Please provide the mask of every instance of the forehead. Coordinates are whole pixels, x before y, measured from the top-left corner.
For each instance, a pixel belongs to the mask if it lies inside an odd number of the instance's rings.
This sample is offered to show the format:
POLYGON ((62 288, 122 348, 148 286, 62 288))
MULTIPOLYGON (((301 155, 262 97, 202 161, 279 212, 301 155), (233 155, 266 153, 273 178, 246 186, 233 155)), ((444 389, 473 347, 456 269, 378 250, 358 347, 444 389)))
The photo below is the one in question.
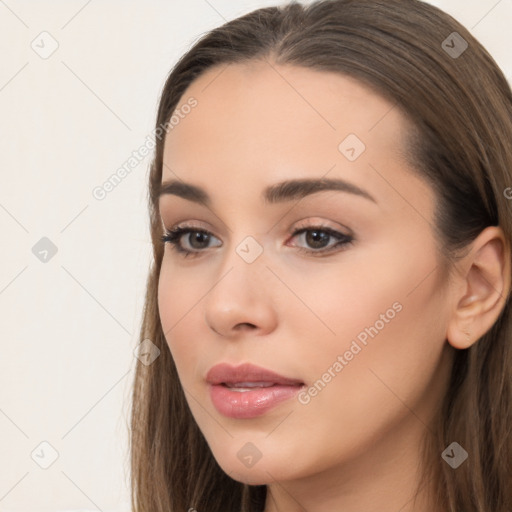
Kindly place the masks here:
POLYGON ((343 178, 367 190, 376 197, 385 185, 380 174, 390 173, 403 182, 410 179, 404 155, 404 140, 409 127, 407 121, 394 105, 357 80, 341 74, 259 61, 217 67, 210 69, 193 82, 182 96, 175 110, 180 121, 168 131, 165 139, 162 181, 176 178, 203 186, 227 201, 237 198, 241 205, 269 185, 282 180, 317 177, 343 178), (181 109, 192 97, 197 102, 194 108, 181 109), (353 148, 357 154, 355 159, 347 158, 353 148))
POLYGON ((215 67, 208 70, 191 84, 180 99, 176 112, 192 97, 196 99, 198 105, 186 115, 181 114, 179 124, 173 127, 166 136, 165 146, 168 156, 179 158, 181 148, 194 144, 197 150, 204 152, 222 143, 247 151, 262 149, 262 145, 268 150, 280 149, 283 154, 289 148, 298 153, 323 139, 322 150, 328 150, 327 156, 339 155, 338 144, 352 133, 363 141, 367 148, 397 150, 401 149, 401 137, 406 130, 405 121, 392 104, 353 78, 338 73, 318 71, 296 66, 283 66, 264 61, 251 61, 246 63, 215 67))

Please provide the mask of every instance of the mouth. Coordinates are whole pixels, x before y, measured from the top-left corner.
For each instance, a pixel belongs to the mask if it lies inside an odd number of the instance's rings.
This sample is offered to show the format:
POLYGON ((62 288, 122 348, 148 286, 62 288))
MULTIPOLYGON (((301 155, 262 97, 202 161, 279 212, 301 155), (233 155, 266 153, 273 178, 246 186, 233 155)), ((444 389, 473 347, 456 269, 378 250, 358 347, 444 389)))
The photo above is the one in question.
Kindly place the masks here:
POLYGON ((209 384, 216 385, 225 385, 229 387, 236 387, 240 388, 253 387, 268 387, 274 385, 292 386, 305 384, 302 380, 287 377, 279 374, 271 370, 248 363, 237 366, 232 366, 226 363, 221 363, 212 367, 208 372, 206 376, 206 380, 209 384))
POLYGON ((235 392, 243 392, 250 391, 256 388, 264 388, 273 387, 279 384, 274 383, 266 382, 253 382, 231 383, 223 383, 219 384, 224 386, 235 392))
POLYGON ((218 412, 227 417, 241 419, 250 419, 261 415, 285 401, 295 396, 305 384, 300 380, 286 377, 264 368, 246 364, 235 367, 222 363, 211 368, 207 375, 206 380, 209 385, 210 397, 214 406, 218 412))

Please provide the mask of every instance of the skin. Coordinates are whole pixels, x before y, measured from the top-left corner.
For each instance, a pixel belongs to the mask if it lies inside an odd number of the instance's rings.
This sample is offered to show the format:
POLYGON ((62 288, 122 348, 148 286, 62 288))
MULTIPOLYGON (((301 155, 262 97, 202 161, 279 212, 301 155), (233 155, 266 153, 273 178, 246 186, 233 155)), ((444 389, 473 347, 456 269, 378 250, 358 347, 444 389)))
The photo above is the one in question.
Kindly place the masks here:
MULTIPOLYGON (((454 352, 475 342, 495 322, 510 284, 510 270, 503 252, 503 236, 499 228, 488 228, 477 238, 453 279, 442 274, 433 231, 434 193, 412 170, 403 157, 404 141, 409 129, 406 119, 386 100, 350 77, 260 61, 209 70, 192 84, 179 102, 182 106, 192 95, 199 104, 166 135, 162 181, 175 178, 204 187, 213 200, 210 208, 170 194, 160 197, 162 224, 167 229, 186 222, 211 233, 211 241, 193 245, 188 234, 181 237, 182 247, 203 252, 196 257, 184 257, 166 243, 157 295, 162 326, 193 415, 221 468, 240 482, 269 485, 265 512, 390 511, 428 511, 426 486, 414 506, 412 500, 419 478, 420 446, 445 393, 454 352), (205 375, 212 366, 223 361, 236 365, 248 361, 313 386, 366 327, 373 326, 397 301, 402 307, 366 345, 306 405, 293 398, 255 419, 232 419, 219 414, 210 400, 205 375), (259 197, 264 187, 283 180, 309 177, 343 178, 371 193, 376 202, 342 191, 322 191, 305 198, 269 205, 259 197), (304 233, 291 237, 296 227, 317 227, 319 222, 341 233, 354 235, 354 242, 325 254, 304 233), (367 148, 355 161, 349 161, 337 147, 350 133, 358 135, 367 148), (250 265, 234 251, 246 236, 254 237, 264 250, 250 265), (263 455, 251 468, 241 463, 236 453, 250 441, 263 455), (305 255, 300 247, 318 253, 305 255)), ((330 237, 324 243, 333 247, 337 239, 330 237)))

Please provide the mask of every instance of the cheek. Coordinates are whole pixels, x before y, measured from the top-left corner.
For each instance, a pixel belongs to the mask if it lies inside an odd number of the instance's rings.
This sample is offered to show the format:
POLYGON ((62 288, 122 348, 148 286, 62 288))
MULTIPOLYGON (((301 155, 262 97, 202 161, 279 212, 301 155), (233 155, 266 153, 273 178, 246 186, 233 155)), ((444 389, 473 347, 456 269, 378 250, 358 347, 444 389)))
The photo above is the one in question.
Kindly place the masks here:
POLYGON ((404 297, 411 287, 407 280, 408 269, 395 257, 387 266, 383 265, 381 248, 367 247, 345 252, 338 258, 325 263, 309 263, 309 267, 281 269, 281 278, 295 294, 283 295, 279 315, 286 327, 302 334, 295 344, 300 348, 302 342, 310 352, 309 357, 313 357, 324 364, 350 348, 352 340, 357 338, 362 346, 371 339, 371 334, 365 329, 375 325, 378 332, 384 329, 399 316, 404 297))
POLYGON ((185 383, 191 381, 194 377, 194 369, 198 360, 201 349, 200 321, 197 315, 200 310, 200 302, 205 292, 205 285, 199 277, 190 272, 177 272, 166 262, 164 254, 158 285, 158 308, 164 335, 174 360, 181 380, 185 383))
MULTIPOLYGON (((314 437, 320 444, 311 450, 321 450, 323 436, 335 439, 348 450, 384 431, 411 415, 411 410, 426 424, 432 406, 443 391, 443 375, 435 372, 440 366, 443 353, 447 318, 445 295, 436 279, 434 260, 430 256, 413 258, 405 252, 387 260, 381 251, 379 261, 361 263, 361 270, 366 270, 365 279, 353 269, 349 272, 346 267, 337 273, 330 269, 330 281, 325 279, 321 298, 315 302, 315 312, 335 331, 335 335, 330 334, 319 336, 314 344, 297 347, 296 357, 308 362, 307 373, 309 388, 306 395, 302 395, 303 413, 318 435, 314 437)), ((302 323, 303 330, 313 320, 302 323)), ((317 321, 317 330, 321 333, 321 324, 317 321)))
POLYGON ((159 276, 158 289, 158 306, 164 332, 174 331, 176 327, 185 322, 192 316, 200 309, 200 303, 211 286, 205 280, 205 276, 198 271, 187 269, 180 269, 176 264, 166 260, 167 255, 164 255, 159 276))
POLYGON ((299 339, 309 343, 305 346, 317 360, 325 364, 353 347, 353 352, 357 351, 354 341, 361 347, 357 360, 365 359, 362 355, 371 346, 376 356, 392 356, 397 362, 428 348, 415 342, 430 337, 435 326, 440 334, 444 326, 440 318, 446 305, 437 280, 435 248, 425 233, 421 248, 408 245, 410 238, 400 233, 400 240, 387 239, 343 254, 337 262, 298 272, 294 269, 289 270, 285 278, 301 301, 290 299, 285 310, 279 311, 283 319, 291 323, 288 313, 293 313, 295 329, 306 334, 299 339))

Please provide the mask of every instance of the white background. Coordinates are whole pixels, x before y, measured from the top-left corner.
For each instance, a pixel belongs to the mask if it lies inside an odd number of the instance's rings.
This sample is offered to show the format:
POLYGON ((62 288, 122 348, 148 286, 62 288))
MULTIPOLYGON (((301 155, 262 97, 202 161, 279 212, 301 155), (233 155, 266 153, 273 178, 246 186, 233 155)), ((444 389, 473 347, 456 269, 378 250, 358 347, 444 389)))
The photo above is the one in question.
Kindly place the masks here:
MULTIPOLYGON (((1 155, 0 172, 0 323, 2 336, 0 362, 0 512, 29 511, 96 510, 122 512, 129 511, 128 414, 135 359, 133 352, 138 343, 145 282, 151 251, 146 205, 146 184, 150 155, 142 161, 101 201, 92 196, 93 187, 101 186, 143 144, 153 128, 159 93, 172 66, 202 33, 255 8, 276 4, 272 1, 225 0, 149 1, 30 1, 0 0, 0 132, 1 155), (41 58, 30 46, 43 30, 49 32, 60 46, 48 59, 41 58), (30 456, 43 440, 51 444, 60 455, 48 469, 42 469, 30 456), (59 250, 48 262, 40 262, 31 249, 42 237, 48 237, 59 250)), ((431 2, 460 20, 489 50, 510 80, 512 76, 512 0, 452 0, 431 2)), ((42 461, 51 452, 43 447, 38 452, 42 461)))

